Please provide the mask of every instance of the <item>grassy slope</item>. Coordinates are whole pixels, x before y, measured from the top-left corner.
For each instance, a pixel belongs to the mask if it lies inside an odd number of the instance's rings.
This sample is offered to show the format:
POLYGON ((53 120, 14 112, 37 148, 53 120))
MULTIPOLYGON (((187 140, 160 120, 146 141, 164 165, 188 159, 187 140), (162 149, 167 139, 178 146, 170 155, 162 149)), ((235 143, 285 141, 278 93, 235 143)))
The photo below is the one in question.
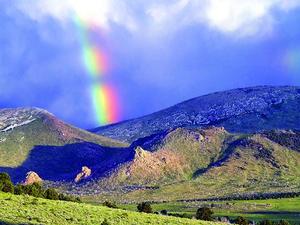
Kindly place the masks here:
POLYGON ((121 166, 120 168, 111 175, 110 179, 103 181, 105 185, 103 186, 112 185, 150 185, 165 184, 190 180, 193 178, 195 171, 205 168, 220 156, 223 147, 223 143, 229 135, 226 131, 216 128, 205 130, 193 130, 193 131, 181 128, 179 128, 169 133, 158 143, 153 148, 153 152, 141 148, 137 148, 135 158, 134 160, 121 166))
POLYGON ((173 217, 167 217, 151 214, 147 214, 107 208, 106 207, 89 205, 89 204, 47 200, 43 199, 26 196, 18 196, 4 193, 0 193, 0 223, 2 222, 12 224, 49 224, 53 225, 76 224, 83 224, 87 225, 92 224, 100 224, 106 218, 111 225, 116 224, 132 225, 137 224, 170 224, 174 225, 193 224, 218 224, 216 223, 192 220, 173 217))

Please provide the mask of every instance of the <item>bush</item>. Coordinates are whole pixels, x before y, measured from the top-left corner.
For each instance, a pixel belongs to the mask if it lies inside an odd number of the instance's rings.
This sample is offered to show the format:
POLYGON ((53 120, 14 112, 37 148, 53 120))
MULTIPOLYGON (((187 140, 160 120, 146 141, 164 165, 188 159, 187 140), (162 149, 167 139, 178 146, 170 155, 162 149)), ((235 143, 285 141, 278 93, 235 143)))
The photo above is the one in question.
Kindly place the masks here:
POLYGON ((38 183, 34 183, 30 185, 24 185, 22 188, 23 193, 26 194, 36 197, 43 197, 43 191, 42 186, 38 183))
POLYGON ((14 193, 14 186, 9 175, 6 173, 0 173, 0 191, 11 193, 14 193))
POLYGON ((103 207, 104 206, 111 208, 117 208, 117 205, 113 202, 106 201, 103 203, 103 207))
POLYGON ((58 199, 64 201, 79 202, 77 203, 81 202, 81 199, 78 197, 71 196, 62 194, 61 192, 58 196, 58 199))
POLYGON ((244 225, 248 225, 249 224, 248 220, 241 216, 238 216, 234 221, 235 224, 244 225))
POLYGON ((199 208, 196 213, 196 219, 202 220, 211 221, 213 220, 212 215, 213 215, 213 211, 210 209, 206 207, 201 207, 203 208, 199 208))
POLYGON ((163 215, 168 215, 168 211, 166 210, 161 210, 160 214, 161 213, 163 215))
POLYGON ((44 197, 47 199, 55 200, 59 200, 59 196, 58 192, 54 189, 52 188, 50 188, 46 190, 44 194, 44 197))
POLYGON ((149 202, 144 202, 139 204, 138 204, 137 208, 139 212, 150 213, 152 213, 152 209, 151 206, 149 202))
POLYGON ((19 184, 17 184, 14 189, 14 194, 19 195, 23 194, 24 192, 23 190, 23 186, 19 184))
POLYGON ((2 172, 0 174, 0 182, 3 181, 7 180, 11 181, 11 179, 8 173, 2 172))

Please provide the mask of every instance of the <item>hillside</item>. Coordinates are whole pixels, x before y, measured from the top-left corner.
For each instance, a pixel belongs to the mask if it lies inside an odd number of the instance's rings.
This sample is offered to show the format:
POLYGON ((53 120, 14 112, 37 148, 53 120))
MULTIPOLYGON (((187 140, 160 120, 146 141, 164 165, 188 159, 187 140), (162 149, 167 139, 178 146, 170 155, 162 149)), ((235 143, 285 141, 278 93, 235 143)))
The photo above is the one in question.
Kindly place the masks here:
POLYGON ((184 127, 167 129, 136 140, 130 145, 78 129, 62 122, 49 113, 39 109, 12 109, 4 111, 0 115, 2 127, 0 149, 0 171, 8 172, 15 183, 23 181, 27 172, 33 171, 44 180, 44 185, 58 188, 64 192, 83 196, 86 200, 99 201, 109 199, 121 202, 160 201, 173 201, 242 196, 256 194, 273 193, 300 192, 300 132, 296 130, 287 130, 282 129, 261 131, 252 133, 233 133, 228 131, 223 127, 207 126, 203 128, 195 127, 184 127), (74 181, 77 176, 87 177, 78 182, 74 181))
POLYGON ((106 207, 89 205, 89 204, 58 201, 49 200, 31 197, 29 196, 18 196, 4 193, 0 193, 0 224, 18 225, 19 224, 44 224, 55 225, 74 224, 88 225, 101 224, 106 218, 110 225, 132 225, 155 224, 168 224, 172 225, 193 224, 212 224, 221 224, 219 223, 209 222, 178 218, 174 217, 161 216, 153 214, 149 214, 133 212, 117 209, 111 209, 106 207))
POLYGON ((266 86, 255 87, 243 88, 209 94, 186 101, 161 111, 149 115, 115 124, 94 129, 92 131, 99 134, 116 139, 131 142, 143 137, 145 137, 163 131, 179 127, 206 127, 207 125, 222 126, 227 130, 231 132, 251 133, 263 130, 282 129, 300 129, 300 116, 299 112, 300 104, 300 87, 284 86, 280 87, 266 86))
POLYGON ((300 192, 300 155, 298 141, 300 137, 299 132, 279 130, 253 134, 232 134, 221 128, 212 127, 207 129, 193 128, 180 128, 139 140, 130 147, 135 149, 134 158, 120 165, 115 169, 109 172, 107 176, 99 180, 86 183, 85 185, 68 189, 72 193, 96 196, 99 200, 110 199, 125 202, 149 200, 150 201, 167 201, 235 196, 265 193, 300 192), (290 143, 290 139, 295 141, 290 143))
POLYGON ((82 166, 92 166, 96 163, 101 163, 95 157, 107 158, 112 155, 119 155, 123 158, 122 148, 127 146, 127 144, 94 134, 78 128, 69 125, 58 119, 53 115, 41 109, 35 108, 19 108, 15 109, 4 109, 0 110, 0 171, 6 171, 10 173, 14 181, 20 181, 25 178, 26 173, 31 170, 35 171, 45 179, 57 179, 68 178, 70 179, 80 171, 82 166))

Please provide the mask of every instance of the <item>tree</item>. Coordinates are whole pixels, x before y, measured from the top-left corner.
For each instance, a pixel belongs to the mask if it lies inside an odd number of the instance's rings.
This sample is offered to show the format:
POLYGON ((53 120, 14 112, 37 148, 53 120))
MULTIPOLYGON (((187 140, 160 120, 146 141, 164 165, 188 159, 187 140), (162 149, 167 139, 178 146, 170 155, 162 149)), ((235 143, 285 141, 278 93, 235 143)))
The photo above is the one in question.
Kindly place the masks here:
POLYGON ((238 216, 234 221, 235 224, 244 225, 248 225, 249 224, 248 220, 241 216, 238 216))
POLYGON ((14 186, 9 175, 6 173, 0 173, 0 191, 11 193, 14 193, 14 186))
POLYGON ((106 201, 103 203, 103 207, 104 206, 111 208, 117 208, 117 205, 113 202, 106 201))
POLYGON ((163 215, 168 215, 168 211, 164 209, 165 210, 161 210, 160 213, 163 215))
POLYGON ((139 204, 138 204, 137 208, 139 212, 150 213, 152 213, 152 209, 150 203, 148 202, 143 202, 139 204))
POLYGON ((47 199, 55 200, 59 200, 59 196, 58 192, 54 189, 52 188, 50 188, 46 190, 44 194, 44 197, 47 199))
POLYGON ((213 211, 210 209, 206 207, 201 207, 203 208, 199 208, 196 213, 196 219, 202 220, 211 221, 213 220, 212 215, 213 215, 213 211))
POLYGON ((0 174, 0 182, 6 180, 10 180, 11 182, 11 179, 8 173, 2 172, 0 174))
POLYGON ((23 188, 23 193, 26 194, 36 197, 42 197, 43 195, 43 191, 42 186, 38 183, 34 183, 30 185, 24 185, 23 188))
POLYGON ((17 184, 14 189, 14 194, 19 195, 23 194, 24 192, 23 190, 23 186, 19 184, 17 184))

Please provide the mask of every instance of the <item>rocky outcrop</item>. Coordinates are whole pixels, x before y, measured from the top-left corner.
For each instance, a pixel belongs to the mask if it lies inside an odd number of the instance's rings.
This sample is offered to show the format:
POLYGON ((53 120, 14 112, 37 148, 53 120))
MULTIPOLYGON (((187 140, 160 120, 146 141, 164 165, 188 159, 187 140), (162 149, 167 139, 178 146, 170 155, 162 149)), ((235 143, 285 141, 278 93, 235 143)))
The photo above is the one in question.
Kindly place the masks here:
POLYGON ((34 183, 41 183, 43 181, 37 173, 33 171, 31 171, 27 173, 26 176, 25 181, 22 183, 25 185, 30 185, 34 183))
POLYGON ((89 178, 87 177, 91 176, 91 171, 92 173, 91 168, 90 170, 87 166, 83 166, 82 169, 82 171, 78 174, 77 175, 74 181, 77 183, 84 179, 89 178))

